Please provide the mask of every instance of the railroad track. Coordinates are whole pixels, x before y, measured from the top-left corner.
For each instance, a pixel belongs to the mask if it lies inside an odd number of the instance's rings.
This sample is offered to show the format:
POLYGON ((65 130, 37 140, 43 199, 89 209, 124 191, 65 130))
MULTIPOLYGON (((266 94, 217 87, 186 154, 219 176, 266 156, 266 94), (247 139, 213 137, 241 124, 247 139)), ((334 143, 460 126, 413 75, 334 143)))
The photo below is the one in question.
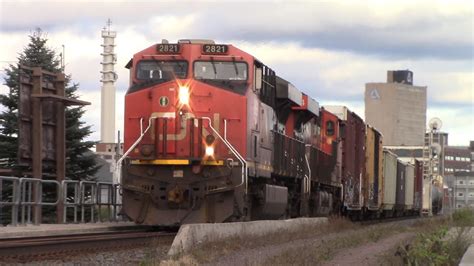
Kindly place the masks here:
POLYGON ((176 234, 176 232, 150 231, 145 230, 135 231, 117 231, 99 232, 78 234, 42 236, 0 239, 0 262, 28 262, 42 260, 62 258, 69 256, 76 256, 83 253, 132 248, 157 244, 164 238, 172 239, 176 234))
POLYGON ((414 221, 413 222, 424 220, 427 219, 434 219, 442 216, 437 216, 429 217, 414 215, 414 216, 394 217, 379 219, 375 219, 360 221, 355 221, 353 222, 359 224, 364 225, 385 224, 393 223, 402 222, 414 221))

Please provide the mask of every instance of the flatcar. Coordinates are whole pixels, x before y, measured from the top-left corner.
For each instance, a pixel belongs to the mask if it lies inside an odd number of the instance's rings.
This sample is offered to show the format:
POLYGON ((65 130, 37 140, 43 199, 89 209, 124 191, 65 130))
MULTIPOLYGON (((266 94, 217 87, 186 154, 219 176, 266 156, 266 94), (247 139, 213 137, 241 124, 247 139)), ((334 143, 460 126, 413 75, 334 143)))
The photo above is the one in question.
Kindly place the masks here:
MULTIPOLYGON (((387 153, 383 151, 382 135, 374 128, 369 126, 354 112, 345 107, 320 107, 318 102, 275 73, 272 69, 250 54, 230 44, 218 44, 209 40, 181 40, 174 44, 164 41, 136 53, 126 66, 130 74, 129 88, 125 96, 124 125, 124 154, 121 160, 122 213, 137 223, 152 225, 178 225, 188 223, 225 222, 343 214, 355 219, 373 218, 395 213, 406 213, 405 197, 414 198, 413 193, 403 194, 403 200, 398 198, 400 191, 395 191, 405 165, 400 165, 397 175, 397 165, 385 168, 387 153)), ((407 182, 414 182, 413 174, 407 182)), ((410 199, 412 209, 414 200, 410 199)))

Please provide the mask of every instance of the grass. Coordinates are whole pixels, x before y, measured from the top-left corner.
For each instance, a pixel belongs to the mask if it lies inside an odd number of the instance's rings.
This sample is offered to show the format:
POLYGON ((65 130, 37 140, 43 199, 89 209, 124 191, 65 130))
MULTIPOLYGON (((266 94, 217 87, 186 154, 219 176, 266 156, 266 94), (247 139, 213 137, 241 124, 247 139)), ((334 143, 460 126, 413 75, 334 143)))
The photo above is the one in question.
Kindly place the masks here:
POLYGON ((340 250, 359 246, 371 242, 377 242, 382 239, 394 234, 406 231, 405 227, 397 226, 376 225, 369 228, 358 230, 353 230, 349 231, 345 234, 337 234, 334 238, 329 235, 324 240, 324 238, 319 241, 313 241, 303 249, 300 247, 290 249, 276 256, 269 258, 265 263, 265 265, 285 264, 286 265, 312 265, 316 263, 320 263, 331 260, 340 250))
POLYGON ((385 255, 386 262, 390 262, 390 264, 419 265, 458 265, 463 255, 469 246, 472 240, 469 235, 469 232, 474 225, 474 213, 472 209, 463 209, 457 211, 447 219, 441 220, 440 223, 429 225, 423 229, 411 243, 404 243, 400 245, 395 253, 396 256, 385 255))

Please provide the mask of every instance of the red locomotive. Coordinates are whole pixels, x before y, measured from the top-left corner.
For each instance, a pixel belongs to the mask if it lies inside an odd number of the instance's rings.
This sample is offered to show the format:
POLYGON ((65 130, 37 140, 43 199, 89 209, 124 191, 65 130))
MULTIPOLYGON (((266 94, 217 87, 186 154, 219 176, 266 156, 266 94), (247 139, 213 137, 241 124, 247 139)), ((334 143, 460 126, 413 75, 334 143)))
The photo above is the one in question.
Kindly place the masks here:
POLYGON ((220 44, 205 40, 180 40, 177 44, 165 42, 151 46, 135 54, 126 67, 130 70, 130 86, 125 98, 124 160, 122 165, 123 213, 136 222, 153 225, 177 225, 185 223, 240 221, 305 216, 323 216, 340 212, 361 215, 384 212, 381 158, 382 154, 381 135, 376 131, 375 151, 377 163, 365 174, 365 151, 366 125, 356 114, 343 107, 339 113, 319 107, 318 102, 298 90, 294 85, 278 76, 261 61, 232 45, 220 44), (375 207, 367 208, 369 200, 375 207))

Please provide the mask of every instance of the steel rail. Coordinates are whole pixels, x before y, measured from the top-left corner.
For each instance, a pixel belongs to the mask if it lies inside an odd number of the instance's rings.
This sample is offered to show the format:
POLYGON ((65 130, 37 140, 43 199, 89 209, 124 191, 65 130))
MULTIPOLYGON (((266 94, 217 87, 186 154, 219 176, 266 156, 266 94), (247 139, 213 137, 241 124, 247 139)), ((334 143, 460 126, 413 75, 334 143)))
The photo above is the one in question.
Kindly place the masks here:
POLYGON ((83 251, 95 251, 107 249, 117 249, 123 247, 146 245, 156 239, 164 237, 172 237, 177 234, 174 232, 162 232, 142 230, 126 230, 122 231, 113 231, 69 234, 42 236, 16 237, 0 239, 0 261, 27 261, 33 258, 54 256, 63 253, 68 253, 79 254, 83 251))

